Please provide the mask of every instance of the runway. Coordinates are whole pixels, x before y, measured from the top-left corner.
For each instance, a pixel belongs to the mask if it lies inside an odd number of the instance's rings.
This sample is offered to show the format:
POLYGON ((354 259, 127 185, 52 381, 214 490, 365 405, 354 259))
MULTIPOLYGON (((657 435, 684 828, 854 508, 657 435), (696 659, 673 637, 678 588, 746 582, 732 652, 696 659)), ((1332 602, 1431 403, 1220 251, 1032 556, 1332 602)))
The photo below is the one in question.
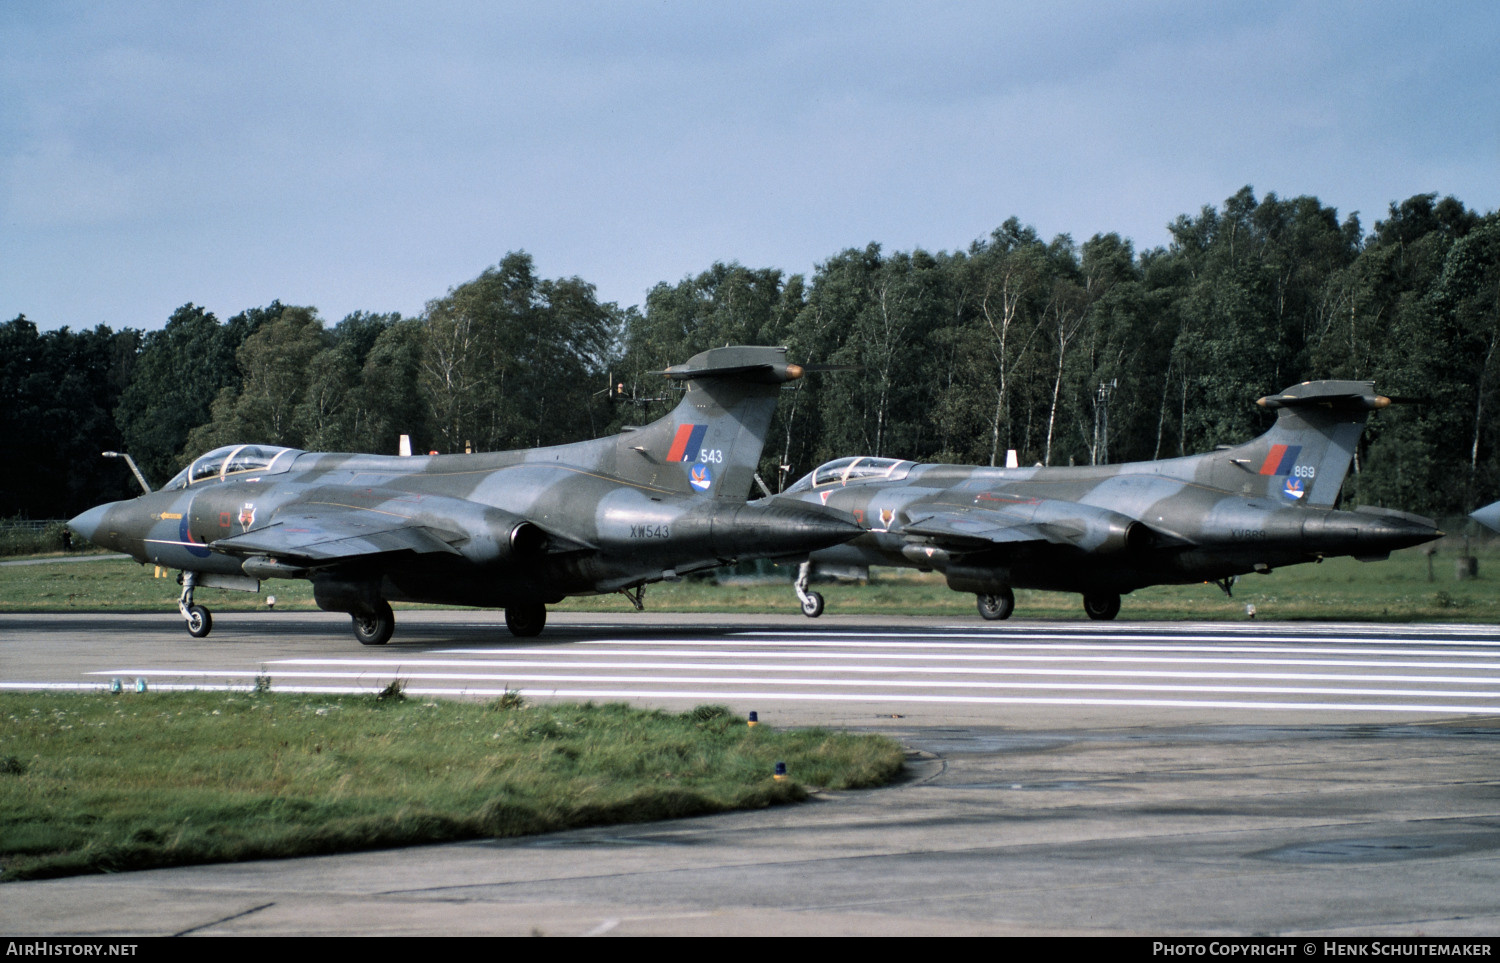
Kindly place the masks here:
POLYGON ((345 618, 317 613, 223 613, 209 639, 191 640, 174 616, 0 616, 0 689, 127 687, 249 687, 264 678, 278 691, 377 691, 399 677, 408 695, 621 701, 678 709, 712 701, 778 725, 827 725, 886 732, 910 747, 910 779, 894 789, 826 796, 805 807, 396 852, 18 884, 0 890, 0 930, 33 933, 918 933, 1493 934, 1500 917, 1500 634, 1488 626, 1108 623, 691 615, 557 616, 538 640, 511 640, 493 613, 400 611, 396 639, 384 649, 357 646, 345 618))
POLYGON ((376 692, 399 678, 411 695, 492 698, 511 690, 531 698, 773 704, 796 715, 846 702, 892 710, 962 706, 965 713, 1020 706, 1464 715, 1500 712, 1500 637, 1488 626, 1381 627, 1244 624, 1222 625, 959 623, 930 620, 775 620, 701 616, 645 616, 627 621, 590 616, 564 617, 538 640, 518 640, 470 613, 407 613, 397 645, 365 648, 352 643, 343 617, 303 613, 227 613, 209 639, 190 639, 170 616, 8 618, 0 622, 1 687, 91 689, 122 679, 160 689, 253 687, 260 679, 283 691, 342 693, 376 692), (6 642, 13 633, 32 633, 40 651, 11 651, 6 642))

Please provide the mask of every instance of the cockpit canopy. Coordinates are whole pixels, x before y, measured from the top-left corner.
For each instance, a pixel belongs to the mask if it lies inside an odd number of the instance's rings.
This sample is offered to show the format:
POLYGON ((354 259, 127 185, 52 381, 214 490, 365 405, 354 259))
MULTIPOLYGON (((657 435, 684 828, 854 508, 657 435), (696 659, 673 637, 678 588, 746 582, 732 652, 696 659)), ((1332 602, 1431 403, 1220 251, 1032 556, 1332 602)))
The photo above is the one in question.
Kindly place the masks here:
POLYGON ((799 480, 786 490, 786 494, 812 490, 833 485, 845 485, 857 481, 895 481, 905 479, 915 463, 910 461, 868 456, 842 458, 827 462, 799 480))
POLYGON ((163 490, 180 490, 190 486, 241 476, 277 474, 287 471, 295 458, 304 452, 296 449, 256 445, 232 445, 215 449, 201 456, 163 486, 163 490))

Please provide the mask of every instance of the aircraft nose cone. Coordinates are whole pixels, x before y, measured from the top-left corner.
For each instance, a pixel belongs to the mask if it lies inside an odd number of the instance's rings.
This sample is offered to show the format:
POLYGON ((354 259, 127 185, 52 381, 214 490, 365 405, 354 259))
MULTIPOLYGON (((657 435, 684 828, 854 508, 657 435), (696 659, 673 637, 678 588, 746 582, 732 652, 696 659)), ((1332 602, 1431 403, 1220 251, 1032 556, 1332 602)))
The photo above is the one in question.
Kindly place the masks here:
POLYGON ((1496 531, 1500 531, 1500 500, 1481 508, 1471 513, 1471 517, 1486 527, 1496 531))
POLYGON ((97 542, 96 536, 103 528, 105 516, 112 503, 108 503, 90 509, 69 520, 66 524, 77 535, 92 542, 97 542))

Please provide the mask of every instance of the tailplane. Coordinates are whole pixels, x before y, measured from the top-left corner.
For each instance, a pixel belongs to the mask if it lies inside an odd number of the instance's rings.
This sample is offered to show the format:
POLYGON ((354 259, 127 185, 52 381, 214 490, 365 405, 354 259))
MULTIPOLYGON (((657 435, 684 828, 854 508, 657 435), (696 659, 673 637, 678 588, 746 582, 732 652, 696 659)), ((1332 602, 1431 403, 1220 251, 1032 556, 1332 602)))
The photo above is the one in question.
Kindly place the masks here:
POLYGON ((1253 441, 1230 450, 1232 462, 1257 477, 1258 495, 1329 508, 1335 503, 1370 411, 1382 409, 1391 403, 1390 399, 1375 393, 1372 381, 1315 381, 1292 386, 1277 394, 1258 399, 1258 405, 1278 411, 1278 419, 1270 431, 1253 441))

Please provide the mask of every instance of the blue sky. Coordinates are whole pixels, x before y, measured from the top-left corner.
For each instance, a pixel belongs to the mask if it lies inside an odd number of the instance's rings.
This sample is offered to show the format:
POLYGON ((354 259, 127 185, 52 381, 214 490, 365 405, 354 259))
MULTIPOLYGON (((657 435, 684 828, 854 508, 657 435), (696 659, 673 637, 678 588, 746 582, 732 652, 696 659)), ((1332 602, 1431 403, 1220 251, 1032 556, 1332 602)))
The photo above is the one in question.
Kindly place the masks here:
POLYGON ((412 313, 516 249, 530 252, 542 277, 581 276, 618 304, 640 304, 650 286, 701 272, 718 259, 808 275, 829 255, 876 240, 888 250, 963 248, 1013 215, 1049 237, 1117 231, 1142 249, 1168 243, 1167 223, 1253 184, 1257 194, 1311 195, 1372 227, 1391 203, 1425 191, 1454 196, 1483 213, 1500 205, 1500 4, 1355 2, 756 3, 635 3, 9 2, 0 5, 0 321, 23 313, 42 326, 158 328, 175 308, 191 300, 224 317, 275 300, 316 306, 331 324, 353 310, 412 313))

